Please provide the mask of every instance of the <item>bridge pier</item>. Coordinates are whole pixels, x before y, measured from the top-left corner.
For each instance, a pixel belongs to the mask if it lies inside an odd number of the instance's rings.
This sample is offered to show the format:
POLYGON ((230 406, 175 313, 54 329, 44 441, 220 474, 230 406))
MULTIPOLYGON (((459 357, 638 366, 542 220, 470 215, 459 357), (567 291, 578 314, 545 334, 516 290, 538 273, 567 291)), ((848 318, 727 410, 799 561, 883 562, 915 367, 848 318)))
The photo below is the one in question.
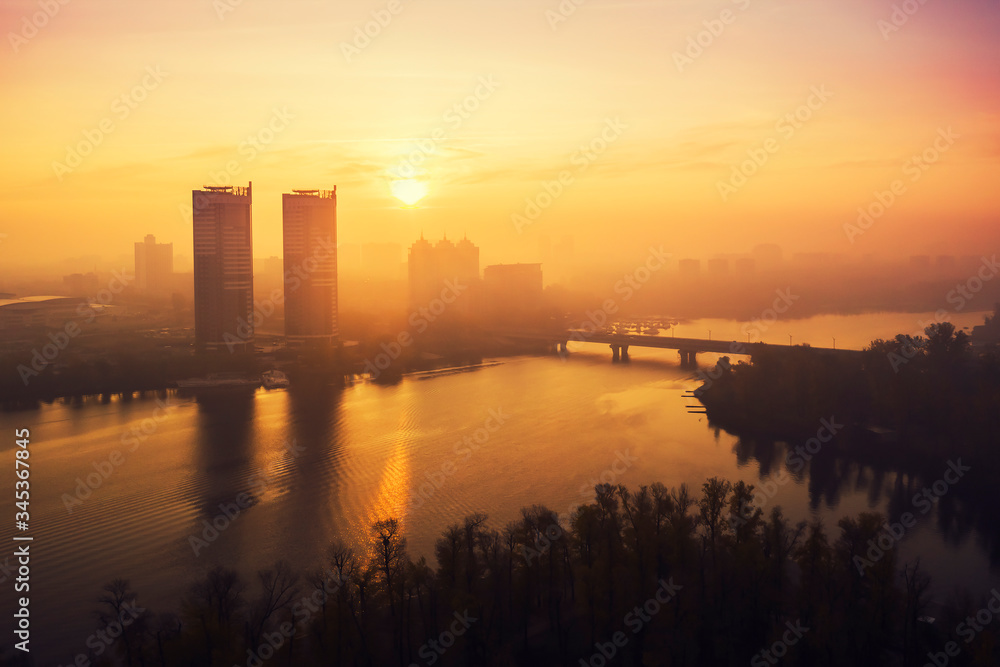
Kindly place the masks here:
POLYGON ((609 346, 613 352, 612 363, 626 363, 630 361, 630 358, 628 354, 628 345, 618 344, 612 344, 609 346))
POLYGON ((679 349, 681 367, 696 367, 697 365, 696 356, 697 352, 693 350, 689 350, 679 349))
POLYGON ((567 341, 562 341, 557 343, 557 351, 560 356, 566 356, 568 353, 567 345, 567 341))

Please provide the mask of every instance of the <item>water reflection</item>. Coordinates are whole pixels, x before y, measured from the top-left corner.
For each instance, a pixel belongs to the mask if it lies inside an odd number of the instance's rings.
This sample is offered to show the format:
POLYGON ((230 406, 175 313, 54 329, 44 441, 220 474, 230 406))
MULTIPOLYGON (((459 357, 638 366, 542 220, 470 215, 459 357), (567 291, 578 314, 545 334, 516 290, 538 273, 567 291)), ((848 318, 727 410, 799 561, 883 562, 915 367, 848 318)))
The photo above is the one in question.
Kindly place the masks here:
POLYGON ((995 487, 989 483, 988 474, 981 474, 973 467, 941 494, 934 493, 934 484, 943 489, 941 482, 954 460, 942 456, 939 469, 916 470, 904 460, 894 459, 876 439, 859 434, 844 435, 822 448, 801 470, 794 465, 795 445, 761 435, 740 437, 732 448, 741 467, 756 461, 761 482, 778 479, 783 473, 799 482, 807 478, 808 500, 811 510, 840 507, 846 496, 864 494, 869 508, 884 506, 883 512, 891 522, 908 512, 919 521, 933 521, 933 529, 945 543, 953 547, 964 546, 971 537, 988 553, 991 566, 994 570, 1000 569, 1000 516, 995 511, 995 487))
POLYGON ((202 395, 196 396, 197 410, 197 421, 195 445, 197 488, 201 490, 200 507, 205 518, 210 520, 220 512, 219 504, 232 503, 240 493, 253 493, 247 483, 251 478, 255 459, 252 436, 255 407, 254 393, 237 393, 233 394, 202 395), (239 480, 244 488, 234 489, 234 480, 239 480))
POLYGON ((292 386, 286 393, 288 416, 288 439, 283 445, 291 493, 281 508, 284 540, 300 542, 316 535, 328 535, 335 531, 340 518, 344 513, 341 497, 344 484, 342 464, 345 456, 344 450, 342 416, 343 406, 343 388, 325 384, 305 385, 292 386))

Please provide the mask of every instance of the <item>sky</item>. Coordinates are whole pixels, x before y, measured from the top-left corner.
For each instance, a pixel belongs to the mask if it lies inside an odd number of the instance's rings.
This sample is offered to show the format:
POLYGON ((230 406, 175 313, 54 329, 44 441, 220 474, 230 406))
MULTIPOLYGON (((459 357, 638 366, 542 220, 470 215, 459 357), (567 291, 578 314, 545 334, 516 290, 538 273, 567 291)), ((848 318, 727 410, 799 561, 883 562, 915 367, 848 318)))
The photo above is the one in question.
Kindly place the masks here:
POLYGON ((468 236, 482 248, 483 263, 537 261, 540 237, 573 237, 580 262, 625 261, 656 245, 679 257, 745 252, 758 243, 778 243, 787 253, 823 251, 850 255, 979 254, 997 247, 1000 209, 1000 4, 992 0, 672 0, 611 2, 598 0, 6 0, 0 5, 3 154, 0 170, 0 271, 44 266, 72 256, 123 257, 149 232, 191 257, 191 191, 205 185, 253 184, 255 256, 281 256, 281 192, 338 188, 340 242, 344 244, 468 236), (393 195, 409 199, 427 191, 412 207, 393 195))

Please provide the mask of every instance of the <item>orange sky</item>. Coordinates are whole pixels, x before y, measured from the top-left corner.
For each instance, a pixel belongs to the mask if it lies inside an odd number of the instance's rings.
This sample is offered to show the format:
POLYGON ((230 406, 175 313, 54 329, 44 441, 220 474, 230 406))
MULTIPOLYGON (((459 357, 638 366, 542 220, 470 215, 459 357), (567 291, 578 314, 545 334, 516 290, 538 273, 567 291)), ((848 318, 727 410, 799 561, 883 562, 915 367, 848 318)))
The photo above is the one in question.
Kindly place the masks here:
POLYGON ((579 259, 630 257, 654 242, 680 257, 744 251, 756 242, 774 242, 786 249, 855 253, 973 253, 996 247, 1000 191, 997 186, 1000 115, 1000 8, 994 0, 928 1, 890 33, 893 2, 882 0, 623 0, 400 0, 323 2, 308 0, 41 0, 6 0, 0 8, 5 43, 0 46, 1 124, 5 135, 0 188, 0 268, 37 267, 65 257, 130 255, 132 243, 150 232, 190 257, 190 190, 224 182, 232 166, 236 185, 254 181, 255 256, 280 255, 280 194, 295 188, 338 188, 341 242, 412 241, 422 230, 431 238, 467 234, 483 248, 483 262, 536 260, 539 236, 574 236, 579 259), (421 141, 433 148, 413 173, 429 190, 417 209, 402 209, 389 188, 421 141), (850 241, 844 227, 898 178, 906 190, 875 225, 850 241), (933 147, 939 131, 950 127, 958 136, 917 179, 905 170, 908 159, 933 147), (773 152, 746 183, 724 197, 719 188, 739 165, 767 145, 773 152), (515 219, 561 175, 566 182, 552 204, 519 230, 515 219), (366 47, 345 49, 374 14, 392 17, 366 47), (797 127, 779 121, 808 102, 817 88, 830 92, 797 127), (719 34, 702 34, 703 52, 677 65, 692 39, 713 26, 719 34), (608 140, 604 152, 587 159, 579 149, 608 140), (90 154, 76 162, 66 151, 81 145, 90 154))

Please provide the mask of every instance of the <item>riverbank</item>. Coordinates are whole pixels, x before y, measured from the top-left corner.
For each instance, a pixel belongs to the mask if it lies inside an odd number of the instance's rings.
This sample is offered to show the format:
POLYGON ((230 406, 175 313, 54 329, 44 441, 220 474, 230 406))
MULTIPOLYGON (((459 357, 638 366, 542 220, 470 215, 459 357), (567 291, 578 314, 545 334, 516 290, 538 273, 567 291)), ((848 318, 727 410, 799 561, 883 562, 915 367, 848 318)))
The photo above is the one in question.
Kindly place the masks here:
POLYGON ((103 348, 88 347, 84 354, 67 355, 56 362, 32 365, 30 353, 10 354, 0 358, 0 410, 14 410, 30 408, 42 402, 91 396, 129 396, 178 388, 176 382, 192 378, 202 378, 215 374, 230 374, 250 378, 258 377, 267 370, 278 369, 286 373, 293 384, 343 386, 351 376, 365 376, 378 384, 395 384, 408 374, 423 373, 482 364, 484 357, 509 357, 527 354, 549 354, 552 350, 541 344, 510 345, 487 342, 480 345, 453 348, 433 344, 406 350, 392 358, 376 345, 343 347, 326 350, 299 351, 282 348, 255 353, 197 352, 185 345, 178 350, 138 349, 122 346, 103 348))
POLYGON ((1000 474, 1000 456, 994 436, 1000 426, 1000 359, 995 348, 972 351, 963 335, 946 324, 928 328, 926 337, 899 336, 891 341, 876 340, 855 360, 833 360, 805 349, 755 354, 749 363, 720 363, 697 392, 710 424, 740 438, 740 453, 768 463, 769 470, 783 470, 797 476, 807 468, 811 480, 835 477, 844 469, 870 469, 878 479, 895 476, 899 505, 904 508, 927 487, 962 468, 961 484, 944 484, 948 499, 933 498, 933 502, 965 513, 964 520, 976 526, 995 550, 1000 521, 992 511, 996 480, 1000 474))

